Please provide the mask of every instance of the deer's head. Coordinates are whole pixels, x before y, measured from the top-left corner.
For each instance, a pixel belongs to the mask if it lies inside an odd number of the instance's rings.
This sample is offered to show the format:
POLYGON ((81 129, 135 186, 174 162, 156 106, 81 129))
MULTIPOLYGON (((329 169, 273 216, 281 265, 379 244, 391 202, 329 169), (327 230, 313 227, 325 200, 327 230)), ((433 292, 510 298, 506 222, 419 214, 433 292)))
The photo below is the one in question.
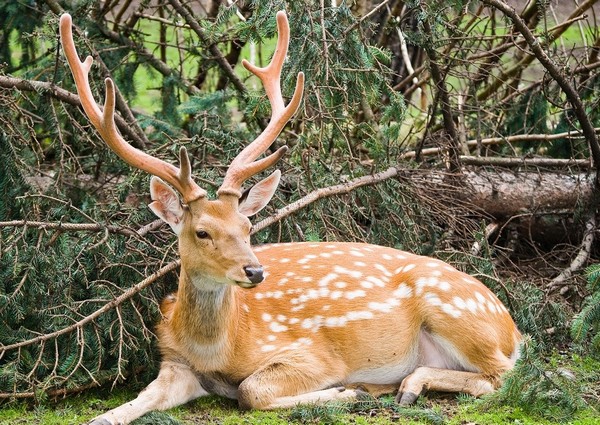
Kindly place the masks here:
POLYGON ((242 184, 249 178, 276 163, 287 151, 286 145, 266 157, 257 160, 270 146, 299 107, 304 85, 304 74, 299 73, 294 94, 289 104, 285 106, 280 87, 280 75, 289 42, 289 26, 285 12, 280 11, 277 15, 278 37, 277 47, 270 64, 264 68, 259 68, 243 60, 244 67, 261 79, 272 108, 271 119, 264 131, 233 160, 217 193, 217 199, 209 200, 206 191, 194 182, 191 175, 191 166, 186 149, 181 147, 178 167, 140 151, 126 142, 119 133, 114 123, 115 99, 115 87, 112 79, 106 78, 106 94, 104 108, 100 108, 93 98, 88 78, 93 59, 89 55, 84 62, 80 61, 73 42, 71 18, 68 14, 61 15, 60 26, 61 42, 75 81, 83 108, 90 121, 110 148, 126 162, 153 175, 150 186, 152 201, 150 207, 156 215, 170 225, 177 235, 183 272, 188 274, 196 284, 233 283, 245 288, 254 287, 263 280, 263 269, 251 249, 250 240, 251 225, 248 217, 258 212, 269 202, 278 185, 280 174, 278 170, 255 185, 242 196, 242 184))

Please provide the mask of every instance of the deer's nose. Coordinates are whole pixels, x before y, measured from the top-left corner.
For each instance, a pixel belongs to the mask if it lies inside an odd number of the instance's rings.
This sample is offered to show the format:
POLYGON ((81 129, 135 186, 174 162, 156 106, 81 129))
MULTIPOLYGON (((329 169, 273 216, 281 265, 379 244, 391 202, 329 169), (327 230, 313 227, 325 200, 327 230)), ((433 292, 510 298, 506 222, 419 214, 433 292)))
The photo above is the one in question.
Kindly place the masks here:
POLYGON ((264 279, 264 271, 262 266, 246 266, 243 268, 246 275, 250 281, 251 283, 256 284, 261 283, 264 279))

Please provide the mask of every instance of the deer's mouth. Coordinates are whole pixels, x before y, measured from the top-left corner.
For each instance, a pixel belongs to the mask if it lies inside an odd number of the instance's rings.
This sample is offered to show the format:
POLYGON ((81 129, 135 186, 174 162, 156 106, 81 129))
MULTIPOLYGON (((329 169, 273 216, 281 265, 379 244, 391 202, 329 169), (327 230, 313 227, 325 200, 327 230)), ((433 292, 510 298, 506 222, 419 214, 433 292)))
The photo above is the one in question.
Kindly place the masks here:
POLYGON ((236 284, 242 288, 247 289, 251 289, 257 286, 260 283, 255 283, 243 281, 237 281, 236 284))

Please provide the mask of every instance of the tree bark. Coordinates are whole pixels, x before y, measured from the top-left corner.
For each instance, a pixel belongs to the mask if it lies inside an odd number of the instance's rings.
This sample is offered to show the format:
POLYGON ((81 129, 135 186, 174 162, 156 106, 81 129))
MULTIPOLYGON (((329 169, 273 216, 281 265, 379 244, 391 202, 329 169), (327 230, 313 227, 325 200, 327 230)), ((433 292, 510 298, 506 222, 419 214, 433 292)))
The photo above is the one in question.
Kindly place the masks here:
POLYGON ((590 201, 594 192, 595 173, 582 173, 552 172, 536 170, 525 171, 498 169, 493 170, 473 169, 465 169, 460 177, 452 176, 437 170, 429 170, 425 172, 413 171, 409 177, 406 171, 402 172, 421 190, 427 192, 435 192, 438 196, 447 196, 451 203, 453 198, 471 205, 485 214, 501 220, 524 213, 547 214, 563 213, 574 210, 576 206, 590 201))

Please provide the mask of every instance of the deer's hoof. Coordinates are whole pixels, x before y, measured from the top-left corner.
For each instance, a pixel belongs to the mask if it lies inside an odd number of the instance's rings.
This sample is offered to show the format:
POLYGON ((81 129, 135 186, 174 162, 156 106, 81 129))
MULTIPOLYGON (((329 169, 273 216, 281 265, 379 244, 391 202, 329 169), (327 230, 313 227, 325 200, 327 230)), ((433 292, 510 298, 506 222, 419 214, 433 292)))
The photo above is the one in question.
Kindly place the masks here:
POLYGON ((414 404, 418 398, 419 395, 411 392, 399 392, 396 397, 396 402, 402 406, 406 406, 414 404))
POLYGON ((95 418, 97 419, 93 419, 88 425, 113 425, 111 422, 104 418, 95 418))

